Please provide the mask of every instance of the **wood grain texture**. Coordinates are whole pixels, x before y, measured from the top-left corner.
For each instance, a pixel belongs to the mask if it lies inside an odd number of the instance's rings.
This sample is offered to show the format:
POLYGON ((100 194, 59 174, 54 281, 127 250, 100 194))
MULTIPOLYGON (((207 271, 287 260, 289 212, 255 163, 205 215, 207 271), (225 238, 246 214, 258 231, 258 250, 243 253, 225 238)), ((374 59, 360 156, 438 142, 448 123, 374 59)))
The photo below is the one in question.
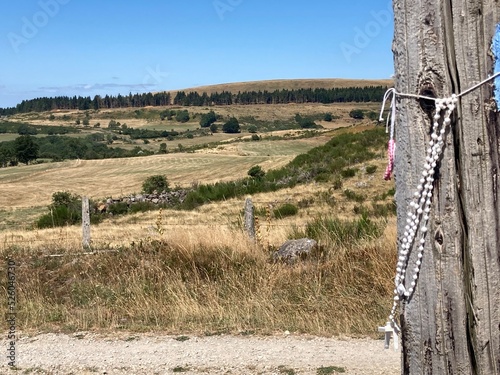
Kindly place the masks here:
MULTIPOLYGON (((431 217, 420 276, 413 299, 402 305, 403 374, 500 374, 500 214, 498 186, 499 154, 499 116, 492 101, 493 91, 490 83, 462 98, 452 119, 452 127, 446 134, 444 153, 440 161, 434 191, 431 217)), ((413 94, 424 93, 429 96, 446 97, 464 90, 479 82, 492 73, 494 62, 490 52, 491 41, 497 24, 500 20, 500 3, 490 0, 394 0, 395 36, 393 48, 396 72, 395 86, 398 91, 413 94)), ((397 104, 396 136, 397 140, 396 171, 398 214, 398 233, 404 232, 407 208, 423 168, 426 147, 432 124, 431 113, 415 99, 401 98, 397 104)), ((415 264, 415 252, 409 263, 415 264)))

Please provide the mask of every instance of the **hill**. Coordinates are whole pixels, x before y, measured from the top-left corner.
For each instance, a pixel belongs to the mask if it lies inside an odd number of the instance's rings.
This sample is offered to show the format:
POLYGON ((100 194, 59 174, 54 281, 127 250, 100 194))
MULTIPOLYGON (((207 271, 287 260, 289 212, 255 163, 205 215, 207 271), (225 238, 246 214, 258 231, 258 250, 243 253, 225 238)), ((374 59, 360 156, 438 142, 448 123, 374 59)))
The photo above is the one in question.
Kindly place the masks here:
POLYGON ((319 88, 325 89, 336 88, 379 86, 393 86, 393 79, 353 79, 331 78, 323 79, 282 79, 255 81, 228 83, 218 84, 172 90, 166 91, 174 96, 178 91, 195 92, 201 94, 205 92, 209 95, 213 93, 225 91, 233 93, 248 91, 270 91, 287 89, 292 90, 306 88, 310 88, 314 89, 319 88))

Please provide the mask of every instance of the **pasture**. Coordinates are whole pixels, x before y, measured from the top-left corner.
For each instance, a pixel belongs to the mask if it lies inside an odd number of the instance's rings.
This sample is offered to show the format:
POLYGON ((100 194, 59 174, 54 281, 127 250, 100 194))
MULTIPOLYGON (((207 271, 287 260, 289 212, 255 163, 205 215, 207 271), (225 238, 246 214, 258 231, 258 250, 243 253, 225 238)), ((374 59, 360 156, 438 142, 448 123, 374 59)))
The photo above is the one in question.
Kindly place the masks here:
MULTIPOLYGON (((191 333, 252 332, 270 334, 283 330, 320 335, 362 335, 377 336, 376 327, 383 323, 390 304, 392 270, 395 259, 395 218, 389 214, 376 214, 376 207, 391 204, 393 183, 381 179, 386 161, 385 148, 374 150, 374 159, 362 163, 352 162, 349 166, 355 173, 344 178, 340 187, 331 181, 307 183, 269 193, 252 195, 257 219, 258 242, 251 242, 241 229, 244 196, 210 203, 189 211, 168 209, 109 217, 91 228, 91 255, 82 255, 81 227, 73 226, 36 230, 33 225, 38 216, 47 211, 53 192, 64 191, 87 196, 96 201, 141 192, 143 180, 152 175, 165 174, 172 187, 186 187, 244 178, 251 167, 259 165, 266 171, 284 166, 297 156, 325 143, 337 134, 373 129, 372 121, 350 119, 347 114, 353 107, 375 110, 376 104, 353 104, 340 105, 230 106, 214 109, 226 116, 253 117, 263 121, 288 121, 297 113, 315 115, 330 112, 340 117, 310 137, 302 137, 304 131, 288 130, 263 133, 260 142, 245 141, 249 134, 224 135, 218 142, 192 151, 119 159, 75 160, 0 168, 0 181, 3 193, 0 199, 0 252, 2 257, 15 259, 18 264, 19 326, 23 331, 69 331, 88 330, 163 331, 171 333, 191 333), (315 233, 320 246, 307 261, 292 265, 273 262, 271 255, 284 241, 315 233), (274 211, 284 204, 293 204, 299 211, 292 216, 278 217, 274 211)), ((15 120, 45 123, 48 113, 15 116, 15 120)), ((194 145, 214 136, 185 139, 194 145)), ((124 110, 116 110, 126 123, 133 123, 124 110)), ((101 111, 90 123, 111 117, 101 111)), ((137 126, 154 126, 146 119, 137 119, 137 126)), ((0 313, 5 313, 6 306, 0 306, 0 313)), ((152 140, 154 147, 162 140, 152 140)))

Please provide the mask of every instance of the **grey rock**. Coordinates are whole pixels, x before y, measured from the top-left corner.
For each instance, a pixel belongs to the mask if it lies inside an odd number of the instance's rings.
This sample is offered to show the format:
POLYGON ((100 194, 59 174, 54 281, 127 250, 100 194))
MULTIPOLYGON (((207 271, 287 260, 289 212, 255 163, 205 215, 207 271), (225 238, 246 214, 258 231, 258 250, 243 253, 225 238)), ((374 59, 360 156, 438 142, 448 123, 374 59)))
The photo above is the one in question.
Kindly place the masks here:
POLYGON ((290 240, 286 241, 273 256, 274 260, 280 260, 290 264, 294 263, 296 260, 305 258, 309 255, 313 248, 317 246, 317 242, 313 239, 303 238, 304 239, 290 240))

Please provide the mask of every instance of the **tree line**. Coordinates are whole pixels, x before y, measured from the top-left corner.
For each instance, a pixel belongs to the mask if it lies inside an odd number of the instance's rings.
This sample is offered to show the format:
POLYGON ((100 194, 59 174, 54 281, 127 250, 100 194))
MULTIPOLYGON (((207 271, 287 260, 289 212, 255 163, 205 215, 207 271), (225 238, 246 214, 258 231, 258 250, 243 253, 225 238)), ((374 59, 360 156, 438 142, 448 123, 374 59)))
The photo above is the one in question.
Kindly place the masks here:
POLYGON ((55 110, 94 110, 116 108, 143 107, 148 106, 165 106, 171 104, 171 97, 170 93, 164 92, 159 93, 150 93, 122 95, 113 96, 107 95, 103 97, 97 95, 92 99, 91 97, 73 96, 44 97, 28 100, 24 100, 15 107, 7 108, 0 108, 0 116, 6 116, 19 113, 40 112, 55 110))
POLYGON ((354 87, 323 89, 325 88, 294 89, 290 90, 286 89, 271 91, 246 91, 235 94, 225 91, 220 93, 216 92, 209 95, 205 92, 201 94, 194 92, 187 93, 183 91, 179 91, 173 99, 173 105, 194 106, 225 105, 238 104, 248 105, 253 104, 278 104, 301 103, 321 103, 326 104, 348 102, 380 102, 387 88, 384 86, 368 86, 366 87, 354 87))
POLYGON ((6 116, 19 113, 40 112, 55 110, 94 110, 116 108, 177 105, 188 106, 203 106, 241 104, 277 104, 300 103, 321 103, 326 104, 348 102, 380 102, 387 88, 383 86, 368 86, 364 87, 330 88, 332 89, 317 88, 267 91, 248 91, 233 93, 227 91, 217 92, 210 94, 205 93, 179 91, 172 100, 171 94, 166 92, 122 95, 113 96, 107 95, 103 97, 96 95, 93 99, 90 97, 72 96, 45 97, 28 100, 24 100, 15 107, 7 108, 0 108, 0 116, 6 116))
POLYGON ((28 134, 20 136, 13 141, 0 142, 0 167, 5 167, 11 165, 17 165, 19 162, 27 164, 40 158, 55 161, 60 161, 68 159, 97 159, 130 157, 151 155, 153 152, 141 148, 137 146, 130 150, 109 147, 103 134, 97 133, 80 138, 63 136, 50 135, 46 137, 36 138, 28 134))

